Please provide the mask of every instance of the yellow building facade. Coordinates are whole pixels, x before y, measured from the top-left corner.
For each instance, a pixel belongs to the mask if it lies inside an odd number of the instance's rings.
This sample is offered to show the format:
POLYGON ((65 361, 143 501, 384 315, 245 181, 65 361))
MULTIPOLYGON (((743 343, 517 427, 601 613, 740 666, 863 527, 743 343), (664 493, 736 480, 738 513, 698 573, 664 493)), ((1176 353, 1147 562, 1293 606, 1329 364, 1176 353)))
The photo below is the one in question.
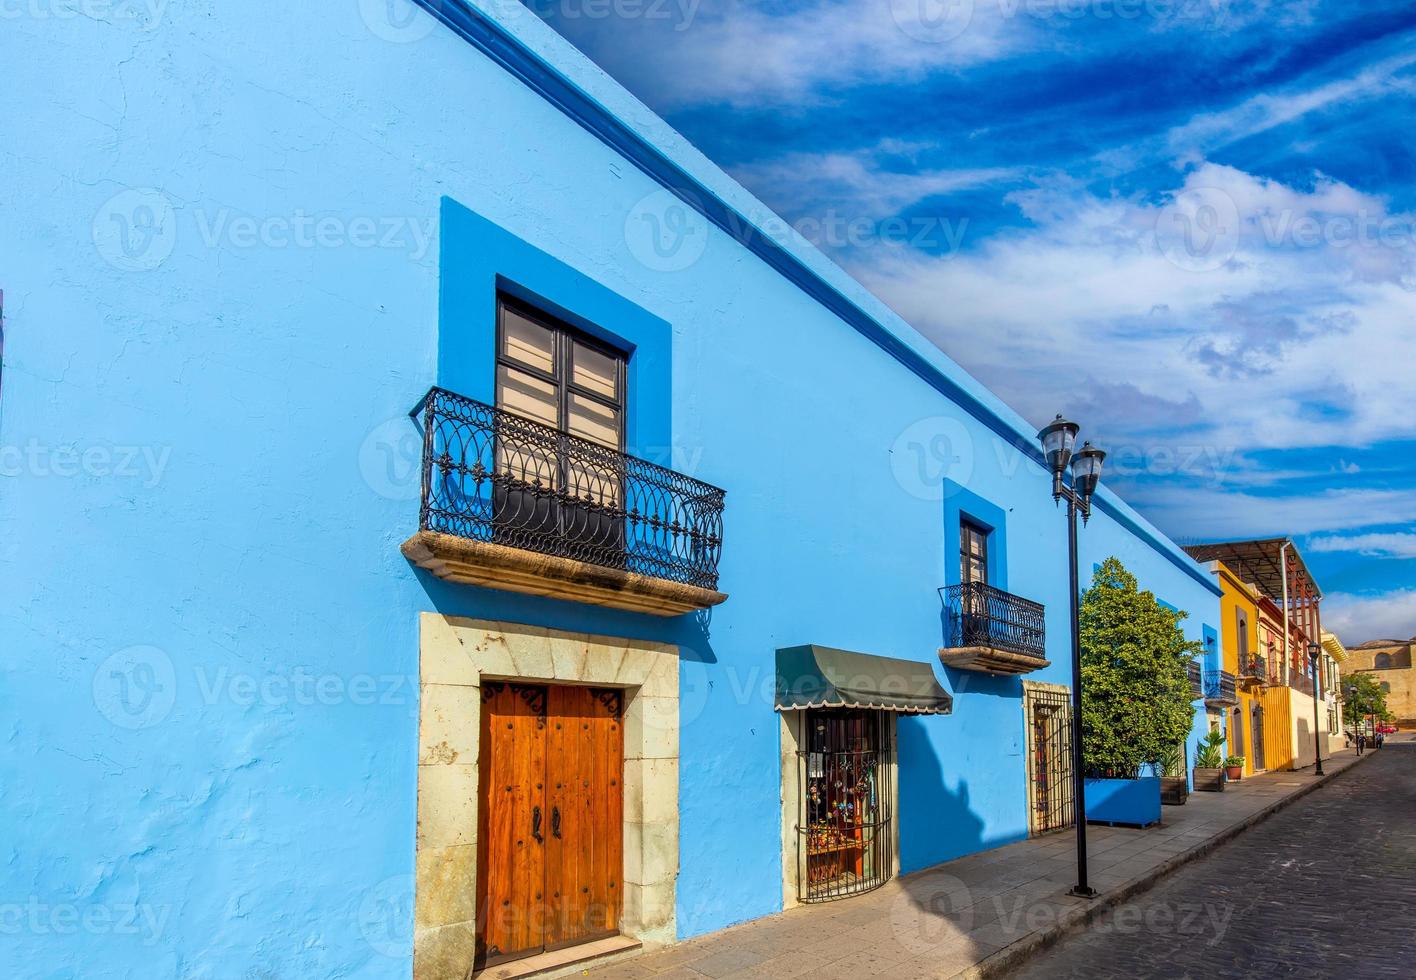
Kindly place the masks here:
POLYGON ((1259 656, 1259 615, 1253 587, 1242 581, 1238 574, 1222 561, 1213 561, 1210 567, 1222 589, 1221 603, 1222 669, 1235 677, 1235 700, 1231 703, 1227 697, 1206 698, 1206 711, 1222 714, 1227 738, 1227 754, 1244 757, 1244 775, 1251 775, 1263 768, 1262 691, 1262 660, 1259 656))

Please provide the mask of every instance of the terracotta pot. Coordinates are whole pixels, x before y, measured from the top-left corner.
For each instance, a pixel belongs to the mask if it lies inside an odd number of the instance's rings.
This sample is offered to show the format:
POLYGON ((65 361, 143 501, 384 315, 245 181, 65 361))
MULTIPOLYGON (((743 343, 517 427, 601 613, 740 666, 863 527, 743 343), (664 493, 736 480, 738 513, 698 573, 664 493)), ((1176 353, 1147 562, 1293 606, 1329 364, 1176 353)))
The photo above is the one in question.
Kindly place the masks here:
POLYGON ((1236 781, 1241 779, 1243 774, 1242 766, 1230 766, 1225 768, 1225 772, 1228 779, 1236 781))

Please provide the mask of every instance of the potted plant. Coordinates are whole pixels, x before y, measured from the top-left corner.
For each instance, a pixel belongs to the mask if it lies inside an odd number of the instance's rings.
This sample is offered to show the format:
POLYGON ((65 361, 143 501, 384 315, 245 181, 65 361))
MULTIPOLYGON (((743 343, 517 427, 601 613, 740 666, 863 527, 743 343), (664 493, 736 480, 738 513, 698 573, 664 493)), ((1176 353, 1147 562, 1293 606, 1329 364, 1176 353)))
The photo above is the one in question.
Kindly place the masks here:
POLYGON ((1162 605, 1151 592, 1139 590, 1136 578, 1113 556, 1099 566, 1080 604, 1083 754, 1086 771, 1086 820, 1141 828, 1160 821, 1164 762, 1191 729, 1193 710, 1187 664, 1201 648, 1186 638, 1179 625, 1186 614, 1162 605))
POLYGON ((1244 756, 1230 755, 1223 760, 1223 766, 1227 779, 1236 781, 1241 779, 1243 774, 1244 756))
POLYGON ((1196 756, 1196 763, 1194 771, 1194 788, 1198 791, 1223 791, 1225 787, 1223 763, 1224 759, 1222 751, 1225 739, 1223 731, 1215 728, 1200 743, 1196 756))
POLYGON ((1161 784, 1162 803, 1168 805, 1183 805, 1187 802, 1189 790, 1188 780, 1184 770, 1183 757, 1183 746, 1178 743, 1165 748, 1156 764, 1156 771, 1160 774, 1161 784))

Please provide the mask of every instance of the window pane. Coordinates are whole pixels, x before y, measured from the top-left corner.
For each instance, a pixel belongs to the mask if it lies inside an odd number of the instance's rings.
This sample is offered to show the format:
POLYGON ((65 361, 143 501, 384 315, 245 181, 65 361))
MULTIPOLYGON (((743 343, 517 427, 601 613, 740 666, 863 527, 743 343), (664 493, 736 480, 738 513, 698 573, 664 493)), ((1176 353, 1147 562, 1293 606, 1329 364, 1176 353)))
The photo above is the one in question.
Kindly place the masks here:
POLYGON ((555 386, 524 372, 503 366, 498 368, 498 381, 496 399, 498 407, 553 427, 558 424, 555 386))
POLYGON ((510 358, 547 373, 554 374, 554 332, 528 319, 511 307, 503 306, 503 356, 510 358))
POLYGON ((619 429, 619 412, 615 409, 580 395, 572 393, 569 400, 568 430, 571 434, 585 438, 615 450, 620 450, 619 429))
POLYGON ((617 399, 618 360, 575 341, 572 353, 572 379, 575 384, 610 399, 617 399))

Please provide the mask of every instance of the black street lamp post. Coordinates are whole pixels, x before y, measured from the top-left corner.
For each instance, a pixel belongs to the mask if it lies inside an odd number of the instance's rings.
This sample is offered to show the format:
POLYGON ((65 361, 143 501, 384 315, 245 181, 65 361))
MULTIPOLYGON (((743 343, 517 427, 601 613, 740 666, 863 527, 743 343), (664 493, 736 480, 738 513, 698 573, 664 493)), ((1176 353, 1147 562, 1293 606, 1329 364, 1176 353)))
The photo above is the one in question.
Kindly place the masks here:
POLYGON ((1315 776, 1320 777, 1324 775, 1320 747, 1319 717, 1318 702, 1320 687, 1318 672, 1318 666, 1321 649, 1320 643, 1310 641, 1308 651, 1314 690, 1313 694, 1314 714, 1314 734, 1315 756, 1316 763, 1315 776))
POLYGON ((1079 511, 1084 524, 1089 520, 1092 496, 1098 485, 1105 453, 1087 443, 1074 456, 1073 451, 1080 426, 1059 416, 1038 433, 1053 479, 1052 495, 1055 501, 1067 500, 1067 514, 1070 597, 1070 627, 1072 646, 1072 761, 1077 860, 1077 883, 1068 894, 1092 899, 1098 893, 1088 885, 1085 788, 1082 743, 1082 689, 1080 653, 1078 543, 1077 519, 1079 511), (1067 485, 1064 475, 1071 464, 1071 486, 1067 485))

